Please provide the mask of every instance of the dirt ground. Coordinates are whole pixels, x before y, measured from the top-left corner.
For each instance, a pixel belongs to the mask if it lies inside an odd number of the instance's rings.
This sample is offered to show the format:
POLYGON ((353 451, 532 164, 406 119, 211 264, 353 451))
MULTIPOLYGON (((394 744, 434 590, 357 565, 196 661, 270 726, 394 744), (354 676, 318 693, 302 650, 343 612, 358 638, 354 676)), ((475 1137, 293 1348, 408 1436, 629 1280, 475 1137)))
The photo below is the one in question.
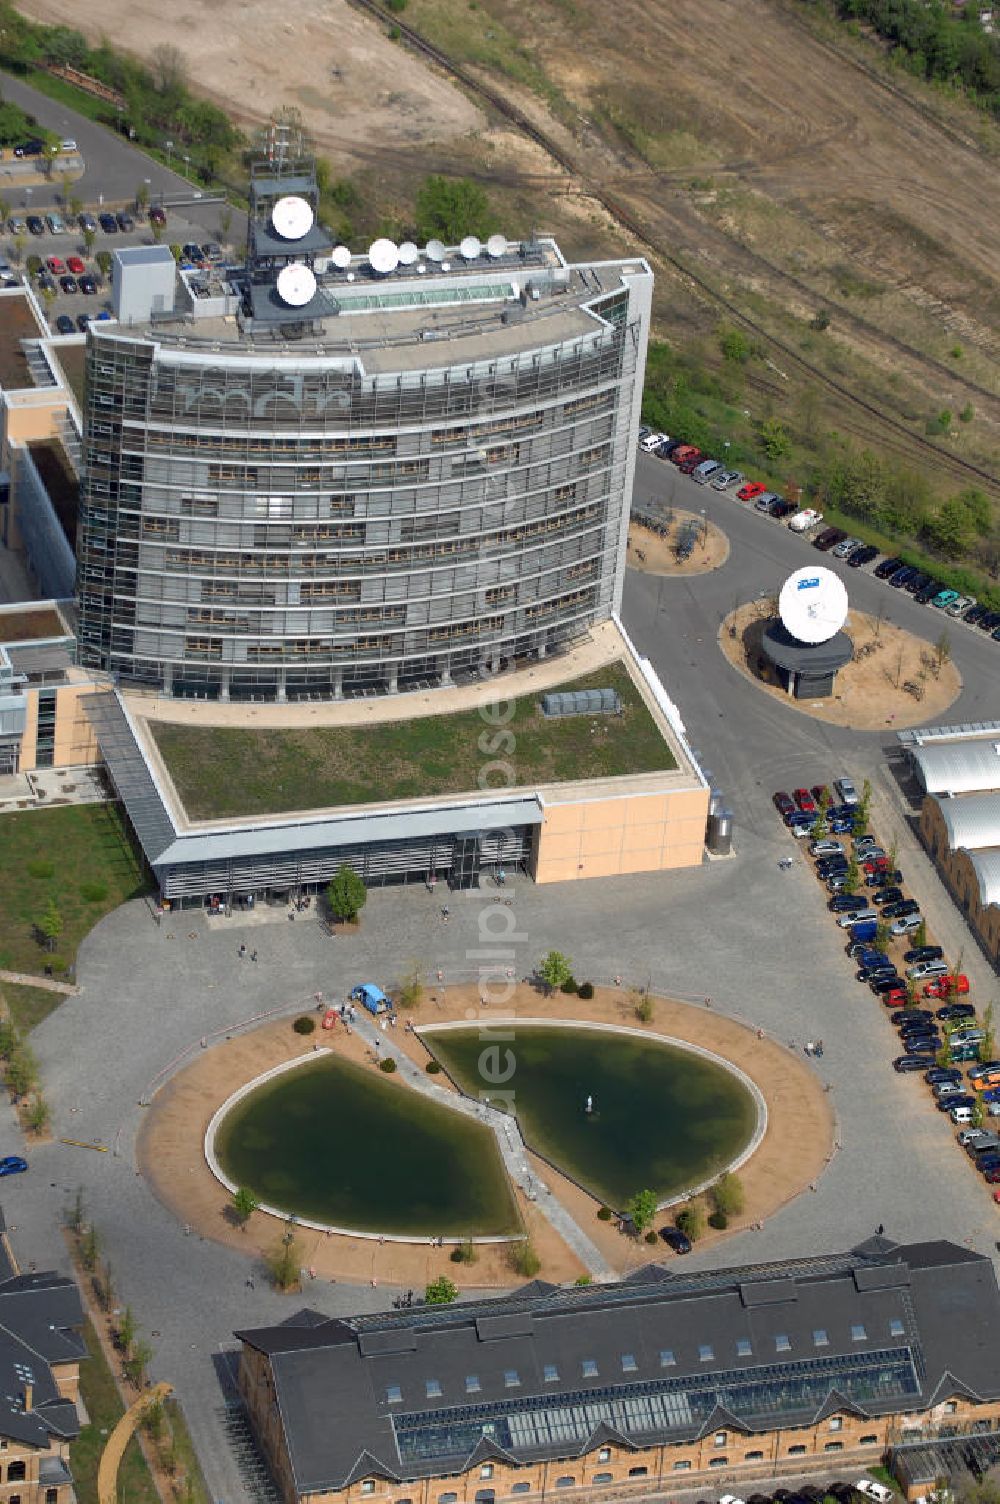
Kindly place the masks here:
MULTIPOLYGON (((245 1251, 255 1263, 278 1242, 280 1223, 257 1211, 243 1232, 229 1220, 229 1197, 205 1165, 203 1137, 213 1113, 236 1088, 282 1061, 313 1053, 313 1041, 294 1034, 290 1017, 213 1046, 173 1079, 155 1098, 139 1138, 136 1160, 155 1193, 192 1230, 245 1251)), ((820 1079, 806 1063, 773 1040, 706 1008, 659 998, 649 1030, 709 1047, 740 1066, 758 1085, 768 1105, 768 1127, 761 1145, 740 1172, 747 1204, 731 1231, 761 1222, 789 1200, 815 1184, 835 1150, 835 1121, 820 1079)), ((418 1289, 441 1273, 469 1287, 495 1287, 515 1283, 503 1250, 483 1246, 475 1266, 453 1265, 447 1249, 300 1231, 305 1284, 309 1279, 367 1281, 418 1289)), ((664 1253, 628 1239, 597 1218, 598 1202, 532 1155, 533 1171, 560 1198, 616 1270, 623 1271, 664 1253)), ((569 999, 543 1001, 533 989, 518 985, 510 1010, 517 1017, 568 1017, 636 1026, 631 998, 624 992, 600 988, 592 1001, 569 999)), ((518 1203, 528 1233, 542 1261, 541 1276, 561 1283, 580 1276, 583 1267, 538 1211, 518 1192, 518 1203)), ((478 989, 460 987, 430 991, 413 1017, 416 1026, 481 1016, 478 989)), ((338 1026, 320 1041, 346 1058, 378 1068, 363 1040, 338 1026)), ((417 1036, 397 1027, 392 1040, 422 1065, 430 1058, 417 1036)), ((706 1243, 730 1234, 708 1231, 706 1243)))
POLYGON ((797 700, 789 697, 767 664, 758 672, 761 639, 766 622, 774 615, 770 604, 754 601, 729 614, 720 627, 719 644, 728 660, 767 694, 816 719, 861 730, 878 730, 887 725, 899 728, 927 723, 943 714, 961 692, 962 678, 951 660, 938 667, 933 643, 859 611, 849 611, 845 629, 855 646, 855 659, 837 674, 834 696, 825 700, 797 700), (919 699, 903 687, 909 682, 922 692, 919 699))
POLYGON ((662 538, 650 529, 636 522, 630 522, 627 561, 629 566, 642 572, 663 576, 690 577, 710 572, 722 566, 729 557, 730 547, 728 537, 716 525, 687 511, 675 510, 668 537, 662 538), (687 523, 693 521, 702 524, 703 532, 687 560, 682 562, 676 557, 674 545, 687 523))
POLYGON ((275 110, 288 104, 299 108, 305 129, 321 147, 339 149, 382 143, 386 152, 467 134, 480 128, 484 117, 459 89, 396 44, 344 0, 305 0, 280 14, 265 0, 220 0, 208 9, 170 10, 147 0, 110 0, 90 16, 68 0, 31 0, 22 8, 31 18, 81 29, 93 43, 108 36, 145 58, 165 43, 182 51, 191 85, 218 103, 242 125, 265 122, 275 110))

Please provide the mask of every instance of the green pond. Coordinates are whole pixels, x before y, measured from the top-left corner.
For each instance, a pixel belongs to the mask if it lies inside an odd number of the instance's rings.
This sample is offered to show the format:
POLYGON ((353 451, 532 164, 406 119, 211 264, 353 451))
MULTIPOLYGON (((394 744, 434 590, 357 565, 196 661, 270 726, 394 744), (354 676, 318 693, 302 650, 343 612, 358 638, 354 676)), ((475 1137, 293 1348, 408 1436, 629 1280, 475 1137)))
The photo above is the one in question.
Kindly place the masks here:
POLYGON ((513 1092, 513 1109, 526 1142, 611 1207, 622 1209, 639 1189, 652 1189, 664 1200, 708 1179, 738 1157, 753 1135, 758 1110, 750 1092, 730 1071, 695 1053, 649 1039, 607 1031, 512 1024, 505 1040, 502 1027, 485 1040, 478 1029, 424 1031, 421 1037, 455 1082, 471 1096, 489 1095, 496 1106, 502 1106, 501 1092, 513 1092), (511 1079, 496 1083, 514 1064, 511 1079), (592 1112, 586 1112, 588 1095, 592 1098, 592 1112))
POLYGON ((222 1169, 234 1183, 250 1187, 261 1202, 305 1219, 348 1228, 392 1234, 439 1236, 494 1235, 520 1231, 519 1216, 492 1131, 372 1071, 326 1055, 311 1064, 291 1070, 254 1090, 227 1112, 215 1136, 215 1151, 222 1169))

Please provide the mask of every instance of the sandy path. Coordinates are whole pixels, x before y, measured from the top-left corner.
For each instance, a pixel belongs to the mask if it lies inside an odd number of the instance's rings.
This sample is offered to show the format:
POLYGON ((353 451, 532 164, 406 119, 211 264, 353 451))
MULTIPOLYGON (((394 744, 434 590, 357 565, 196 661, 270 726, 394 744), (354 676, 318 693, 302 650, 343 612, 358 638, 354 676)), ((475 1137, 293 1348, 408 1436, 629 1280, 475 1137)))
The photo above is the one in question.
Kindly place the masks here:
MULTIPOLYGON (((140 1133, 137 1162, 158 1198, 197 1232, 245 1251, 254 1260, 277 1243, 281 1225, 264 1213, 255 1213, 245 1232, 233 1227, 227 1217, 228 1196, 205 1165, 202 1145, 212 1113, 236 1087, 282 1061, 313 1053, 313 1039, 295 1035, 288 1017, 208 1049, 158 1093, 140 1133)), ((805 1062, 774 1041, 704 1007, 658 999, 649 1030, 702 1045, 737 1063, 757 1084, 769 1105, 768 1129, 758 1150, 741 1171, 747 1206, 731 1230, 761 1221, 816 1180, 834 1152, 835 1122, 829 1099, 817 1075, 805 1062)), ((374 1281, 418 1289, 438 1274, 446 1273, 459 1284, 488 1288, 515 1282, 502 1251, 485 1247, 473 1267, 451 1264, 448 1250, 299 1231, 304 1267, 326 1280, 374 1281)), ((533 1156, 534 1167, 617 1270, 625 1270, 661 1253, 633 1243, 596 1217, 597 1202, 533 1156)), ((521 1017, 565 1017, 635 1026, 629 995, 601 988, 592 1000, 542 1000, 532 988, 518 986, 510 1010, 521 1017)), ((534 1207, 517 1192, 519 1208, 542 1263, 542 1277, 567 1282, 583 1273, 580 1264, 534 1207)), ((480 1016, 478 989, 460 987, 429 992, 414 1018, 417 1025, 480 1016)), ((344 1057, 376 1068, 363 1040, 355 1033, 347 1037, 339 1026, 321 1040, 344 1057)), ((422 1064, 428 1057, 423 1044, 401 1026, 392 1033, 392 1042, 422 1064)), ((484 1016, 491 1025, 498 1021, 492 1009, 484 1016)), ((709 1232, 706 1241, 729 1235, 709 1232)))

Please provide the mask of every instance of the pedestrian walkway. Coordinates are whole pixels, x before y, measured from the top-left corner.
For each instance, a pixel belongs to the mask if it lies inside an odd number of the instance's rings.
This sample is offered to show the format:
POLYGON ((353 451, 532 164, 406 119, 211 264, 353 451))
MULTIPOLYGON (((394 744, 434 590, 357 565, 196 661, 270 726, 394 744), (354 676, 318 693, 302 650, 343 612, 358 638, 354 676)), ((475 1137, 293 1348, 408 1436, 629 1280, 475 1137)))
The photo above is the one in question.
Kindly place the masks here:
POLYGON ((51 978, 5 970, 0 970, 0 982, 8 982, 13 984, 29 986, 69 996, 77 995, 79 989, 76 985, 58 981, 51 978))
POLYGON ((355 1029, 370 1045, 378 1058, 393 1058, 400 1074, 409 1086, 454 1111, 458 1111, 492 1128, 508 1174, 547 1219, 559 1235, 585 1266, 592 1278, 602 1282, 618 1278, 596 1246, 553 1193, 534 1173, 529 1162, 525 1145, 515 1118, 483 1103, 439 1086, 400 1049, 393 1042, 390 1032, 383 1033, 375 1022, 359 1013, 354 1023, 355 1029))

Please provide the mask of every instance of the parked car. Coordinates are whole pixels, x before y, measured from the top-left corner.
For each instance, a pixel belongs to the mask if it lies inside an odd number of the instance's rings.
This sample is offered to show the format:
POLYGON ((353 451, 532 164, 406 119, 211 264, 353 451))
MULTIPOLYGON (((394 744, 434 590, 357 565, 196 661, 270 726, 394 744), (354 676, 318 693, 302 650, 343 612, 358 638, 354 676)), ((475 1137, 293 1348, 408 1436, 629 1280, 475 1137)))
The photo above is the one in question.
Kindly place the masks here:
POLYGON ((885 918, 894 919, 899 919, 919 912, 919 905, 915 899, 903 899, 885 904, 883 912, 885 918))
POLYGON ((786 792, 777 790, 771 798, 777 810, 783 817, 795 812, 796 806, 790 795, 786 792))
POLYGON ((41 217, 36 215, 29 215, 25 218, 28 231, 35 236, 41 236, 45 234, 45 224, 41 217))
POLYGON ((970 625, 978 625, 984 616, 988 614, 988 608, 984 605, 980 605, 977 603, 974 607, 970 608, 966 614, 965 619, 966 623, 970 625))
POLYGON ((753 504, 755 509, 764 514, 769 514, 772 502, 775 500, 775 493, 766 490, 755 499, 753 504))
POLYGON ((71 295, 77 293, 78 289, 78 284, 75 278, 69 275, 64 275, 59 280, 60 286, 64 294, 71 295))
POLYGON ((876 567, 874 571, 875 577, 884 580, 890 579, 900 568, 904 566, 904 562, 901 558, 895 557, 891 557, 883 560, 876 567))
POLYGON ((79 276, 85 273, 86 269, 84 261, 78 256, 71 255, 66 257, 66 266, 68 271, 74 275, 79 276))
POLYGON ((45 266, 52 275, 57 276, 63 275, 66 270, 65 264, 61 258, 57 256, 46 257, 45 266))
POLYGON ((894 936, 904 935, 918 929, 924 921, 922 917, 919 913, 904 916, 892 922, 889 932, 894 936))
POLYGON ((809 789, 801 786, 793 791, 793 797, 800 811, 804 813, 815 815, 816 811, 816 804, 809 789))
POLYGON ((855 924, 869 920, 878 920, 878 915, 876 910, 862 907, 859 911, 840 913, 836 923, 842 928, 849 928, 855 924))
POLYGON ((898 589, 903 587, 909 579, 920 573, 912 566, 904 565, 895 571, 889 578, 889 585, 898 589))
POLYGON ((844 777, 835 781, 834 787, 840 799, 844 805, 853 806, 859 803, 859 797, 853 781, 849 778, 844 777))
POLYGON ((107 234, 117 234, 119 227, 115 215, 109 212, 102 212, 99 217, 99 221, 100 229, 107 234))
POLYGON ((95 295, 98 289, 98 281, 90 274, 79 277, 79 284, 80 292, 86 295, 95 295))
POLYGON ((919 962, 941 959, 943 955, 943 948, 938 945, 926 945, 908 950, 904 956, 904 961, 908 964, 915 964, 919 962))
POLYGON ((735 488, 744 483, 744 477, 742 473, 736 470, 723 469, 714 475, 710 483, 713 489, 721 492, 735 488))
POLYGON ((67 226, 59 213, 51 212, 45 215, 46 224, 51 234, 56 235, 60 235, 66 233, 67 226))
POLYGON ((877 889, 872 895, 871 902, 877 906, 894 904, 903 900, 902 889, 892 886, 885 886, 877 889))
POLYGON ((27 231, 27 227, 25 219, 20 216, 14 216, 9 219, 8 226, 11 236, 23 236, 27 231))
POLYGON ((868 983, 870 989, 875 996, 892 999, 887 1005, 893 1007, 901 1006, 898 1000, 898 993, 903 990, 905 999, 905 991, 900 977, 894 973, 890 972, 874 978, 868 983))
POLYGON ((930 603, 935 609, 949 609, 955 602, 963 599, 958 592, 952 589, 943 589, 936 594, 932 599, 930 603))
POLYGON ((910 1023, 933 1024, 934 1014, 929 1010, 915 1007, 913 1008, 902 1008, 891 1014, 890 1021, 898 1027, 910 1023))
POLYGON ((737 495, 739 500, 748 502, 753 500, 758 496, 764 493, 767 488, 762 483, 754 482, 748 482, 738 490, 737 495))
POLYGON ((57 316, 55 324, 57 334, 67 335, 76 332, 73 318, 66 314, 61 314, 57 316))
MULTIPOLYGON (((936 1017, 943 1021, 952 1021, 960 1019, 968 1019, 976 1017, 974 1005, 967 1003, 948 1003, 936 1011, 936 1017)), ((925 995, 927 990, 925 987, 925 995)))
POLYGON ((666 1226, 660 1229, 660 1237, 676 1254, 681 1255, 689 1253, 692 1247, 691 1241, 686 1234, 674 1226, 666 1226))
MULTIPOLYGON (((708 484, 715 476, 724 471, 724 467, 720 461, 713 459, 703 461, 696 466, 692 472, 693 479, 700 484, 708 484)), ((222 254, 219 246, 207 247, 202 247, 207 256, 211 249, 212 253, 209 259, 215 261, 222 254)))
POLYGON ((948 615, 957 619, 962 617, 977 604, 975 597, 967 595, 959 595, 955 601, 945 608, 948 615))
POLYGON ((95 233, 98 228, 98 222, 94 216, 86 212, 81 212, 78 217, 78 224, 81 231, 95 233))
POLYGON ((125 233, 129 233, 133 231, 135 227, 135 221, 131 214, 126 211, 119 211, 115 216, 119 230, 125 233))
POLYGON ((932 960, 918 963, 908 968, 907 973, 908 978, 915 981, 922 981, 926 979, 946 975, 949 969, 946 962, 942 960, 932 960))
POLYGON ((841 529, 829 527, 813 539, 813 546, 821 551, 829 551, 846 536, 841 529))
POLYGON ((873 561, 878 555, 878 548, 873 545, 862 545, 861 547, 853 551, 847 561, 850 568, 859 568, 865 566, 873 561))
POLYGON ((970 1105, 965 1103, 957 1103, 951 1107, 950 1116, 952 1123, 956 1125, 963 1125, 972 1124, 974 1109, 974 1104, 970 1105))
POLYGON ((804 508, 789 519, 788 525, 790 529, 796 532, 804 532, 822 522, 822 513, 813 508, 804 508))
POLYGON ((843 844, 839 841, 827 838, 823 838, 812 843, 809 849, 812 856, 818 857, 842 854, 844 850, 843 844))
POLYGON ((859 913, 867 909, 867 900, 862 896, 854 894, 839 894, 830 900, 828 907, 831 912, 840 914, 859 913))
MULTIPOLYGON (((679 466, 685 463, 693 457, 697 462, 701 457, 701 451, 697 446, 688 444, 681 444, 670 456, 673 463, 679 466)), ((190 259, 197 261, 202 259, 201 247, 193 243, 187 243, 183 248, 183 254, 190 259)))
POLYGON ((931 604, 942 589, 941 582, 932 578, 927 578, 926 583, 919 585, 913 593, 917 603, 925 605, 931 604))
POLYGON ((931 1085, 944 1081, 961 1082, 963 1078, 960 1070, 955 1067, 946 1067, 934 1066, 927 1070, 924 1077, 931 1085))
POLYGON ((845 558, 850 554, 858 547, 862 546, 863 540, 850 536, 846 536, 835 545, 831 551, 832 557, 845 558))
MULTIPOLYGON (((968 977, 964 974, 958 973, 941 977, 927 984, 923 989, 925 996, 943 999, 956 996, 967 995, 971 989, 968 977)), ((971 1004, 954 1004, 954 1008, 967 1010, 970 1014, 975 1011, 971 1004)), ((957 1013, 953 1016, 962 1016, 957 1013)))
POLYGON ((926 1069, 928 1056, 917 1054, 905 1054, 893 1060, 893 1069, 900 1073, 922 1071, 926 1069))
POLYGON ((659 445, 667 440, 668 435, 657 432, 648 432, 644 437, 640 437, 639 443, 639 447, 643 452, 651 453, 656 450, 659 445))
POLYGON ((878 993, 884 1006, 894 1009, 904 1008, 908 1001, 908 995, 902 984, 878 993))
POLYGON ((853 953, 853 957, 861 968, 882 966, 887 967, 892 965, 887 954, 874 947, 863 942, 853 943, 848 947, 849 954, 853 953))
POLYGON ((26 1172, 28 1168, 28 1161, 21 1156, 9 1155, 0 1158, 0 1176, 6 1176, 26 1172))

